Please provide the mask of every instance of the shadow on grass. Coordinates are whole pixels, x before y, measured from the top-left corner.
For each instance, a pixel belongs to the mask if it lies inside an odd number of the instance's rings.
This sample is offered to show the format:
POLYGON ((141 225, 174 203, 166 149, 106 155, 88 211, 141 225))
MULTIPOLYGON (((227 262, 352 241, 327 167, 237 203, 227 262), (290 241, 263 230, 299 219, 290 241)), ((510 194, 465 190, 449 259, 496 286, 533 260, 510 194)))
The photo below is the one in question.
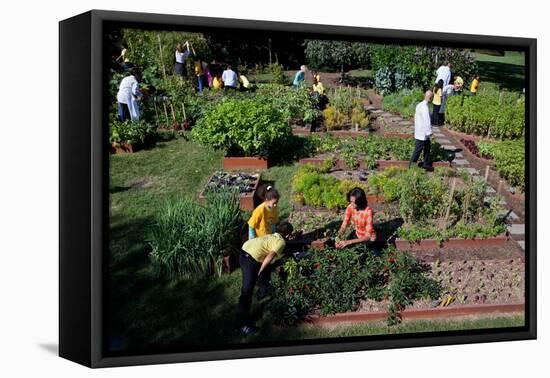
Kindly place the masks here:
POLYGON ((506 89, 512 91, 521 91, 526 86, 525 81, 525 67, 523 66, 498 62, 482 61, 478 61, 478 69, 481 77, 481 81, 493 82, 498 84, 502 89, 506 89))
POLYGON ((175 278, 162 273, 149 258, 150 251, 147 240, 147 232, 154 219, 144 218, 121 221, 115 218, 112 225, 106 299, 108 308, 107 324, 109 345, 112 352, 132 353, 147 352, 154 350, 181 350, 185 347, 215 345, 241 342, 241 337, 235 331, 233 325, 237 301, 240 289, 240 271, 218 277, 185 278, 175 278))

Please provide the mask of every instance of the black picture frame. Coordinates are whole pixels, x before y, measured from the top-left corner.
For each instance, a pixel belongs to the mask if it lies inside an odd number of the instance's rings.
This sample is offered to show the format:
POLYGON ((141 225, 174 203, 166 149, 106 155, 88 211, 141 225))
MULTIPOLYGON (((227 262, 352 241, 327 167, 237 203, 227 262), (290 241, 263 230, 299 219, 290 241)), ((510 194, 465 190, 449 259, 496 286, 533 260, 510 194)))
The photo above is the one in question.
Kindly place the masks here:
POLYGON ((118 366, 320 353, 519 340, 535 339, 537 334, 536 299, 536 143, 537 39, 414 31, 228 19, 94 10, 59 22, 59 90, 59 139, 59 204, 59 356, 92 368, 118 366), (154 352, 146 355, 110 355, 105 352, 103 321, 106 309, 104 303, 105 255, 108 251, 108 167, 109 155, 106 92, 108 72, 105 68, 105 33, 112 26, 124 26, 144 28, 199 30, 205 28, 233 31, 245 31, 258 30, 300 34, 309 36, 354 39, 366 38, 371 41, 395 43, 435 44, 453 47, 500 48, 524 51, 526 58, 526 243, 525 248, 526 276, 525 327, 403 335, 392 335, 361 337, 339 340, 317 340, 258 346, 251 345, 215 350, 154 352))

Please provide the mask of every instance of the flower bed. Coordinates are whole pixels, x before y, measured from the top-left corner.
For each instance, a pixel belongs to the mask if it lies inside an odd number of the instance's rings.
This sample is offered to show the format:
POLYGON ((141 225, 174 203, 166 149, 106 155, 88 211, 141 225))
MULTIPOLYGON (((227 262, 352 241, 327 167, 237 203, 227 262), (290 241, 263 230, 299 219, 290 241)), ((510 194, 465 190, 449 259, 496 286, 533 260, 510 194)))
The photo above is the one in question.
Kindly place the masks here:
POLYGON ((260 178, 260 174, 238 173, 229 173, 220 171, 214 173, 209 179, 204 188, 199 195, 199 201, 204 204, 210 192, 217 192, 221 190, 234 190, 239 193, 240 199, 240 208, 245 211, 252 211, 254 208, 254 197, 259 184, 260 178))

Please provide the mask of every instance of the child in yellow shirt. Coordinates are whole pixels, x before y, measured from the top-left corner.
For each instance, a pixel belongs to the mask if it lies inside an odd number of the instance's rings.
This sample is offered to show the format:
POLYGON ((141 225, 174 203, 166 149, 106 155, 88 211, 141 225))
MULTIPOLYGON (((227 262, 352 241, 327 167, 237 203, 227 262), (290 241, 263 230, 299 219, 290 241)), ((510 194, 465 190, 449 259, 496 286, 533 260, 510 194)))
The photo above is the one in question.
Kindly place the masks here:
POLYGON ((249 230, 249 239, 250 239, 271 234, 275 232, 276 226, 279 221, 279 218, 277 206, 280 196, 277 190, 271 186, 267 186, 265 191, 264 202, 254 209, 248 222, 249 230))

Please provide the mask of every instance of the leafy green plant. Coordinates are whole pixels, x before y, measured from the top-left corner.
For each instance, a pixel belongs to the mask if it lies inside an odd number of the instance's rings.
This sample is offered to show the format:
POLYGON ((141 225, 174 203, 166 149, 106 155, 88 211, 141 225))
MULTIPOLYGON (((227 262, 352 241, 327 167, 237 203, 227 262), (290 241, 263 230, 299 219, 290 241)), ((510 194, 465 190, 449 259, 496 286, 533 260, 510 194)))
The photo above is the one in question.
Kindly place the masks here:
POLYGON ((112 144, 120 144, 141 145, 145 144, 148 138, 152 137, 155 133, 155 129, 144 120, 134 121, 129 120, 122 122, 114 118, 110 120, 109 130, 110 128, 109 142, 112 144))
POLYGON ((518 140, 494 142, 478 142, 477 145, 480 152, 493 157, 495 161, 497 170, 501 177, 507 180, 511 185, 516 186, 523 190, 525 189, 525 143, 523 139, 518 140))
POLYGON ((150 256, 155 263, 170 275, 187 277, 194 276, 202 276, 214 273, 220 276, 223 256, 235 247, 241 223, 240 202, 238 194, 226 191, 219 191, 210 193, 204 206, 198 204, 190 199, 184 199, 168 203, 158 211, 155 224, 151 231, 151 249, 150 256))
POLYGON ((202 144, 224 149, 231 155, 258 156, 269 157, 272 150, 278 144, 284 144, 291 135, 291 130, 285 119, 285 114, 271 102, 262 100, 260 96, 251 98, 245 98, 227 97, 206 111, 193 130, 191 135, 202 144))
POLYGON ((353 188, 362 186, 358 183, 348 180, 340 180, 332 176, 322 174, 319 168, 310 165, 300 166, 298 171, 293 178, 292 187, 294 198, 297 202, 305 205, 317 207, 324 207, 330 209, 343 208, 347 207, 348 203, 346 197, 347 192, 353 188))

